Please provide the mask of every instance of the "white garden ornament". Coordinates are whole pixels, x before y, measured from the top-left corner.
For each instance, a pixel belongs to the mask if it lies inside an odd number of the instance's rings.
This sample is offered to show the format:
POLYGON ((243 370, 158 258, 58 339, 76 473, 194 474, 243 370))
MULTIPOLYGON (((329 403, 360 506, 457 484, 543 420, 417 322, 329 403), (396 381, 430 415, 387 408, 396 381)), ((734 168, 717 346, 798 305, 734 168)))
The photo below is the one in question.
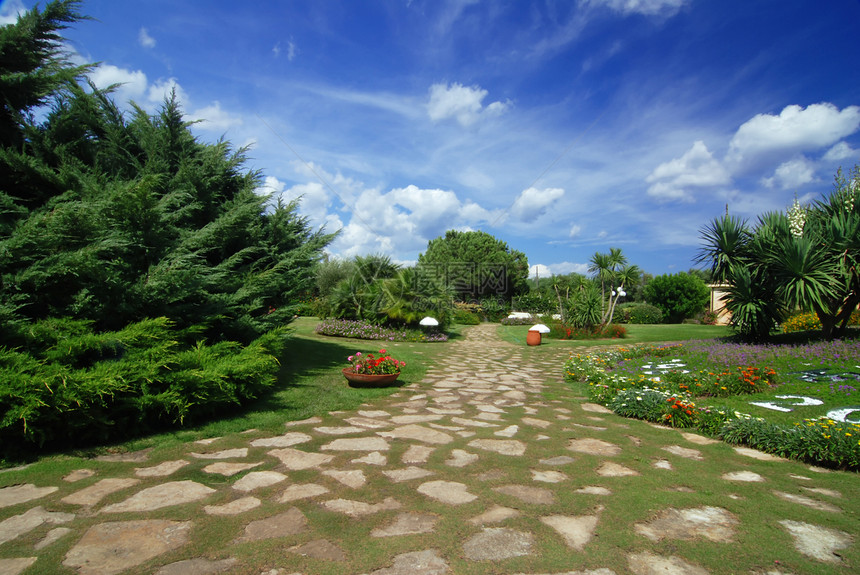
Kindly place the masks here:
POLYGON ((429 327, 438 326, 439 324, 438 320, 434 318, 428 316, 420 320, 419 324, 423 326, 429 327))

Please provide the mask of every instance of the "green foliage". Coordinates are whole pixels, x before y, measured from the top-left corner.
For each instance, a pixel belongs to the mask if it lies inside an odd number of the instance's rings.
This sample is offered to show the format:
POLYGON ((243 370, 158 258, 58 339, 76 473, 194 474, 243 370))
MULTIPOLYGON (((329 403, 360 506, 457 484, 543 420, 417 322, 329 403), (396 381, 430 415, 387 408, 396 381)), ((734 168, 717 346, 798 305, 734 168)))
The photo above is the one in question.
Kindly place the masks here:
POLYGON ((352 275, 356 272, 354 261, 335 259, 320 262, 315 271, 315 275, 316 287, 318 295, 323 298, 328 297, 339 283, 352 275))
POLYGON ((642 275, 641 269, 635 265, 629 265, 627 258, 619 248, 611 248, 609 253, 596 252, 590 260, 588 271, 593 274, 600 286, 600 310, 601 318, 598 323, 608 324, 613 321, 615 309, 620 300, 626 296, 625 286, 633 286, 640 282, 642 275))
POLYGON ((496 297, 482 298, 479 303, 483 317, 486 321, 493 322, 499 322, 510 313, 511 308, 503 298, 496 297))
POLYGON ((454 290, 458 299, 462 301, 480 300, 490 297, 499 297, 508 303, 516 295, 527 293, 528 261, 524 254, 508 247, 506 243, 484 232, 448 230, 444 236, 430 240, 425 252, 418 256, 418 269, 421 274, 431 277, 454 290))
POLYGON ((710 264, 715 279, 729 284, 727 309, 732 313, 732 324, 749 339, 764 339, 775 325, 781 322, 788 310, 800 309, 814 311, 819 318, 822 333, 827 339, 843 335, 853 312, 860 303, 860 177, 860 167, 855 166, 849 178, 837 172, 834 189, 829 195, 808 206, 802 206, 796 201, 786 213, 769 213, 759 216, 755 227, 729 216, 716 219, 702 231, 703 246, 697 261, 710 264))
MULTIPOLYGON (((16 23, 0 27, 0 94, 4 95, 0 101, 0 146, 19 146, 25 138, 27 112, 36 107, 45 104, 52 95, 63 89, 82 75, 89 67, 69 65, 62 52, 62 38, 58 32, 82 18, 77 10, 80 0, 57 0, 48 3, 42 12, 37 7, 21 15, 16 23)), ((11 190, 6 185, 9 174, 0 177, 0 189, 11 190)))
POLYGON ((478 325, 482 322, 480 316, 473 312, 466 310, 456 309, 453 314, 452 322, 456 324, 467 325, 478 325))
POLYGON ((747 417, 728 420, 721 430, 720 436, 729 443, 742 443, 763 451, 816 464, 824 463, 830 466, 855 470, 860 469, 860 444, 857 439, 860 434, 860 425, 855 423, 839 422, 825 418, 809 420, 793 425, 777 424, 760 419, 747 417))
POLYGON ((535 314, 555 313, 557 309, 557 303, 555 295, 547 292, 533 290, 525 294, 515 297, 512 304, 514 310, 535 314))
POLYGON ((617 309, 620 317, 617 318, 619 323, 638 324, 658 324, 662 322, 663 316, 663 312, 661 309, 649 304, 643 303, 630 302, 619 305, 617 309))
POLYGON ((545 335, 551 339, 572 340, 613 339, 618 339, 626 337, 626 330, 623 326, 616 324, 611 324, 604 326, 576 327, 563 324, 557 321, 552 321, 549 325, 551 331, 545 335))
POLYGON ((311 230, 295 203, 274 203, 257 193, 262 176, 244 169, 244 150, 234 150, 228 142, 202 143, 194 137, 173 94, 153 116, 136 106, 126 116, 111 99, 109 91, 75 83, 89 68, 71 65, 62 57, 60 30, 79 19, 76 2, 59 0, 25 13, 16 24, 0 28, 0 277, 0 403, 0 444, 5 448, 21 445, 95 441, 138 433, 160 425, 181 424, 241 403, 272 384, 279 365, 275 355, 283 352, 285 326, 293 317, 297 303, 313 286, 315 268, 333 235, 311 230), (34 107, 46 105, 37 122, 34 107))
POLYGON ((217 414, 256 396, 274 384, 279 365, 275 355, 283 352, 285 329, 273 330, 245 347, 233 341, 208 345, 201 342, 189 347, 178 342, 180 335, 166 318, 157 318, 131 324, 120 331, 94 334, 79 322, 50 319, 35 323, 30 333, 31 346, 28 353, 7 349, 0 350, 0 442, 6 454, 45 445, 54 447, 125 438, 164 426, 180 424, 217 414))
POLYGON ((709 290, 706 284, 697 276, 681 272, 674 275, 663 275, 655 277, 645 288, 644 295, 648 303, 662 310, 663 316, 663 321, 670 323, 680 323, 683 319, 696 316, 702 312, 709 300, 709 290))

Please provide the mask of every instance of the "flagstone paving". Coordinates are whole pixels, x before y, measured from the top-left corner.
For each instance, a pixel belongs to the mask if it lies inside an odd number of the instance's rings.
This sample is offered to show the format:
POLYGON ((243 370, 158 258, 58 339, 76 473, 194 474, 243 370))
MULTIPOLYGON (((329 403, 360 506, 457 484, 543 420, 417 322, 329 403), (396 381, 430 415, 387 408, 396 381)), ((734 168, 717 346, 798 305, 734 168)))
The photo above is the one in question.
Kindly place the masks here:
POLYGON ((686 485, 683 473, 701 473, 703 463, 721 458, 711 480, 737 489, 727 501, 745 501, 744 487, 755 488, 762 505, 794 506, 769 528, 780 533, 785 548, 773 549, 773 564, 750 566, 749 573, 787 574, 778 561, 791 546, 826 572, 849 573, 860 567, 844 563, 845 550, 858 545, 858 535, 828 526, 827 517, 853 512, 858 491, 848 494, 815 483, 827 475, 820 470, 744 448, 733 449, 705 437, 620 418, 574 394, 561 382, 560 365, 529 361, 530 349, 500 342, 492 325, 480 325, 448 344, 446 356, 428 370, 427 377, 354 412, 340 412, 287 423, 281 435, 250 430, 232 437, 216 437, 189 443, 185 452, 160 455, 157 448, 80 460, 80 468, 34 483, 14 483, 14 472, 0 473, 0 575, 26 573, 194 575, 198 574, 307 575, 318 573, 393 575, 433 575, 459 572, 536 575, 704 574, 721 572, 703 567, 696 559, 703 545, 725 554, 757 517, 739 516, 709 494, 686 485), (621 521, 607 519, 614 500, 634 491, 645 493, 657 488, 678 496, 679 504, 655 506, 648 514, 621 521), (629 535, 610 557, 588 554, 600 539, 620 532, 629 535))

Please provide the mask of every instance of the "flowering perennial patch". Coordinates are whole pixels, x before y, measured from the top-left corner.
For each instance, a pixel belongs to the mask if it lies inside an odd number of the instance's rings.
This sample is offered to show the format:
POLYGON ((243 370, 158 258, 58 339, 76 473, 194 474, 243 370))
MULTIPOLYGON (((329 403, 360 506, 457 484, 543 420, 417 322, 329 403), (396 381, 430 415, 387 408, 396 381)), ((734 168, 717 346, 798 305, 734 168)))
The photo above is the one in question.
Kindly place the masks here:
POLYGON ((425 332, 420 330, 401 328, 391 328, 363 321, 336 319, 328 319, 319 323, 315 328, 315 332, 325 335, 360 339, 394 341, 425 342, 443 342, 448 340, 447 335, 440 333, 425 332))
MULTIPOLYGON (((764 451, 824 465, 860 470, 860 422, 834 419, 833 410, 826 417, 804 420, 802 424, 779 424, 719 405, 698 405, 693 399, 725 397, 764 392, 778 387, 776 369, 760 366, 785 355, 793 356, 793 364, 810 365, 806 360, 817 357, 860 370, 860 343, 836 341, 804 346, 742 346, 712 342, 690 342, 684 346, 616 348, 595 354, 572 355, 565 365, 566 379, 586 384, 590 400, 607 406, 617 414, 682 428, 694 427, 709 435, 718 436, 731 443, 742 443, 764 451), (686 360, 653 361, 671 355, 688 355, 686 360), (709 365, 709 369, 686 368, 689 363, 709 365)), ((793 395, 775 395, 771 401, 790 402, 792 406, 821 405, 821 401, 793 395)), ((830 378, 830 395, 850 396, 857 391, 853 386, 842 385, 836 391, 834 381, 830 378)), ((845 408, 852 413, 859 408, 845 408)))

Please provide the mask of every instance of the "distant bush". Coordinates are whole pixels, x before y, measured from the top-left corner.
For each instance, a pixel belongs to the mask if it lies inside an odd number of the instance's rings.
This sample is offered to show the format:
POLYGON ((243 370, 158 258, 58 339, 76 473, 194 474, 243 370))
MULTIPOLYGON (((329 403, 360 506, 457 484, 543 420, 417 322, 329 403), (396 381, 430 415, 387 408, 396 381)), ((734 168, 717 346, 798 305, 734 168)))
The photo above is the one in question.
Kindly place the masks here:
POLYGON ((674 275, 663 275, 653 278, 646 286, 644 290, 645 299, 650 304, 662 310, 663 320, 667 323, 679 323, 685 319, 699 316, 705 308, 708 302, 710 293, 709 289, 702 279, 695 275, 680 272, 674 275))
POLYGON ((619 306, 617 315, 619 323, 638 324, 658 324, 662 322, 663 316, 663 311, 651 304, 634 302, 635 303, 626 303, 619 306))
POLYGON ((565 325, 559 322, 554 322, 549 325, 551 331, 546 336, 553 339, 570 340, 612 339, 622 338, 626 337, 626 328, 620 325, 614 324, 610 324, 600 329, 599 326, 582 328, 565 325))
POLYGON ((539 320, 534 316, 530 316, 528 317, 513 317, 515 318, 506 317, 501 320, 501 324, 510 326, 525 325, 534 325, 539 320))
POLYGON ((490 322, 499 322, 510 313, 510 303, 498 298, 483 298, 479 302, 484 320, 490 322))
POLYGON ((466 325, 477 325, 481 323, 481 318, 474 312, 461 309, 456 309, 453 314, 453 322, 457 324, 466 325))

